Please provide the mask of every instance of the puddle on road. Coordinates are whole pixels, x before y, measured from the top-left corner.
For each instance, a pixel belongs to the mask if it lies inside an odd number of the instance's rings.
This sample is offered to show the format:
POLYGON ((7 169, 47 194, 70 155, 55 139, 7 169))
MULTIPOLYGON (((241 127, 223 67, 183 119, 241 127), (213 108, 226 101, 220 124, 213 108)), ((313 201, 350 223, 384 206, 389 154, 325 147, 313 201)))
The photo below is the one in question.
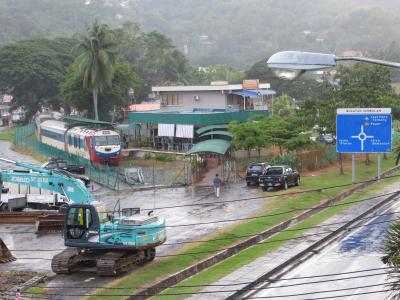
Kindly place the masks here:
POLYGON ((381 248, 384 236, 390 223, 392 216, 388 215, 384 215, 375 219, 371 222, 367 224, 360 230, 353 234, 349 237, 343 240, 340 247, 340 252, 379 252, 381 248))

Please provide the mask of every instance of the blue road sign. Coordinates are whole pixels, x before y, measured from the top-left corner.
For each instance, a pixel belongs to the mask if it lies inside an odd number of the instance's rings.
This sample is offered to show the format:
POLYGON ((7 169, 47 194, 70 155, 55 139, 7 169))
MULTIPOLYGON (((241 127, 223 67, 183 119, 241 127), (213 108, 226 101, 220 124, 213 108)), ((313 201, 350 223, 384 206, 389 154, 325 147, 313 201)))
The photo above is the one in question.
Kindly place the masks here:
POLYGON ((340 114, 338 109, 336 121, 336 133, 337 139, 336 146, 337 152, 346 153, 383 153, 392 151, 392 117, 390 113, 360 113, 352 114, 350 113, 340 114))

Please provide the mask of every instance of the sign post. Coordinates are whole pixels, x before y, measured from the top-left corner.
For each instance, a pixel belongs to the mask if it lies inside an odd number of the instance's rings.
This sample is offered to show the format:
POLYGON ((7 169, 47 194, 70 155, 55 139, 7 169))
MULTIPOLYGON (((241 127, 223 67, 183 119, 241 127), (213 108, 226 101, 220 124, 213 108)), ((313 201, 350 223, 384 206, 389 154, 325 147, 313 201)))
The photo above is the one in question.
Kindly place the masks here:
MULTIPOLYGON (((391 108, 344 108, 342 109, 337 109, 336 126, 336 132, 337 140, 336 147, 338 153, 352 153, 352 182, 355 183, 355 153, 387 153, 392 151, 392 123, 391 108)), ((378 180, 380 179, 381 167, 380 155, 378 155, 378 180)))

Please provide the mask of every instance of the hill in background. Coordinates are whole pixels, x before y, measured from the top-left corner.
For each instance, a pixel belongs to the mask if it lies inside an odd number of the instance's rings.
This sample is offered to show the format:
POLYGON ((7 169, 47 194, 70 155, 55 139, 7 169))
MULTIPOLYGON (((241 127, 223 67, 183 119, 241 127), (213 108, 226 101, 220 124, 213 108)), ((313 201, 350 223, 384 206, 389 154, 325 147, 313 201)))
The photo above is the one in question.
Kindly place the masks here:
POLYGON ((387 47, 392 41, 400 41, 400 7, 396 0, 253 0, 110 0, 2 0, 0 6, 0 46, 22 39, 70 34, 81 31, 96 17, 112 26, 118 26, 127 20, 139 23, 145 30, 157 30, 171 37, 178 49, 185 53, 192 62, 203 66, 223 63, 235 68, 248 68, 255 62, 279 50, 303 50, 340 53, 347 50, 376 51, 387 47))

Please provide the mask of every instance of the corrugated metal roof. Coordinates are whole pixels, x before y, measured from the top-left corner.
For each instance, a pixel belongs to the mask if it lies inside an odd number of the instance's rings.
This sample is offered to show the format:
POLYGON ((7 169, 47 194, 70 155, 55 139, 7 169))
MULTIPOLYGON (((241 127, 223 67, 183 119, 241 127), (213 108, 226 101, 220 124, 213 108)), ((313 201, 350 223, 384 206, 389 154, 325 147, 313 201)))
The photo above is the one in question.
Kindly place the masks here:
POLYGON ((223 128, 224 129, 226 130, 228 127, 228 125, 210 125, 208 126, 207 126, 197 129, 196 132, 199 135, 201 135, 206 132, 211 131, 219 130, 220 132, 223 128))
MULTIPOLYGON (((152 91, 155 92, 182 92, 203 91, 227 91, 240 90, 244 89, 242 84, 228 84, 226 85, 218 85, 196 86, 156 86, 152 87, 152 91)), ((259 87, 263 89, 269 89, 271 84, 267 83, 261 83, 260 82, 259 87)))
POLYGON ((218 139, 210 139, 212 140, 207 140, 196 144, 185 154, 187 155, 199 153, 213 153, 223 155, 227 152, 231 145, 231 142, 226 140, 218 139))
POLYGON ((234 136, 233 134, 227 131, 219 130, 214 131, 206 132, 200 135, 200 137, 208 136, 219 135, 227 136, 228 137, 233 138, 234 136))
POLYGON ((167 124, 182 124, 205 125, 227 124, 233 121, 240 121, 238 122, 246 121, 251 118, 259 115, 263 116, 267 116, 268 112, 265 110, 256 110, 254 111, 240 111, 228 112, 192 113, 177 113, 179 112, 171 113, 143 112, 128 112, 128 118, 130 123, 145 123, 160 124, 158 123, 167 124))
POLYGON ((78 116, 64 116, 62 119, 69 122, 74 122, 82 124, 95 125, 110 125, 111 127, 111 123, 109 122, 102 121, 98 120, 90 119, 78 116))

